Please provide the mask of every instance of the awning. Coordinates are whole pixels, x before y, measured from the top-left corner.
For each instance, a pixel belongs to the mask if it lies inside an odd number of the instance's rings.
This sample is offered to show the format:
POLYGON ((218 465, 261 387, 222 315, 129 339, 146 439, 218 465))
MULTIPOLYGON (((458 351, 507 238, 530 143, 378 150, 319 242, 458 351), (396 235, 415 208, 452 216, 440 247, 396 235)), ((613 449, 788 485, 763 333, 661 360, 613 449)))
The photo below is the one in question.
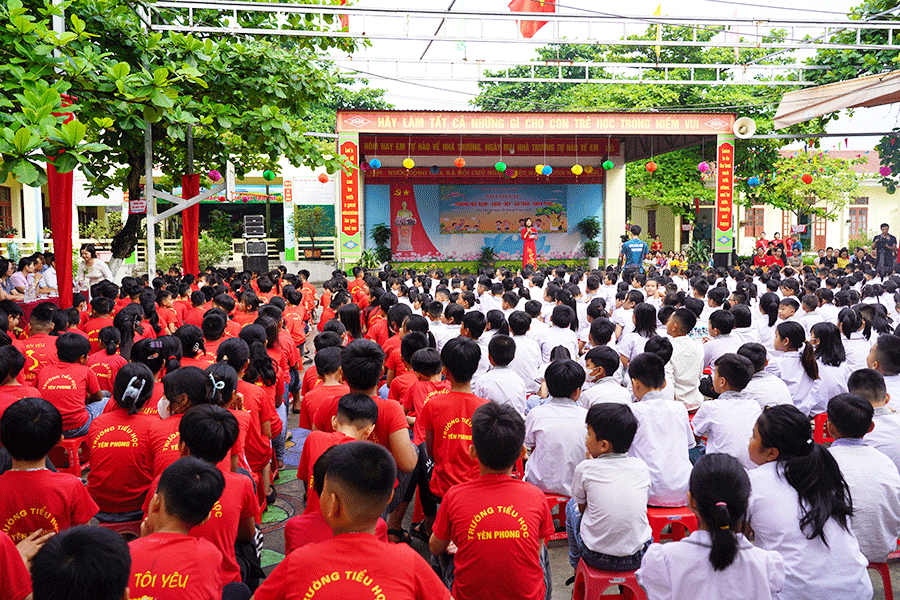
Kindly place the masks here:
POLYGON ((783 96, 774 119, 774 129, 781 129, 847 108, 864 107, 871 107, 900 102, 900 71, 892 71, 887 73, 872 75, 850 80, 789 92, 783 96))

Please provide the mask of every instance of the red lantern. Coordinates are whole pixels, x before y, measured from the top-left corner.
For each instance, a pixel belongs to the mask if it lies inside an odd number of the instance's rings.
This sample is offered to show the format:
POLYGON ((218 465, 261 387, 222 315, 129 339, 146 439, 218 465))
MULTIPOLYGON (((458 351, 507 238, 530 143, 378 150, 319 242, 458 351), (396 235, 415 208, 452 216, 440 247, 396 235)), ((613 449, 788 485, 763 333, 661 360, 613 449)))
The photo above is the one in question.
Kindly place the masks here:
POLYGON ((457 168, 461 168, 465 167, 466 162, 464 158, 460 157, 459 157, 455 159, 454 164, 457 168))
POLYGON ((327 174, 323 173, 318 176, 318 180, 323 184, 328 182, 329 178, 327 174))
POLYGON ((813 179, 812 175, 808 174, 803 174, 803 175, 801 179, 805 184, 811 184, 813 180, 813 179))
POLYGON ((656 163, 652 161, 648 161, 650 162, 646 163, 645 167, 648 172, 652 173, 656 171, 658 167, 656 163))

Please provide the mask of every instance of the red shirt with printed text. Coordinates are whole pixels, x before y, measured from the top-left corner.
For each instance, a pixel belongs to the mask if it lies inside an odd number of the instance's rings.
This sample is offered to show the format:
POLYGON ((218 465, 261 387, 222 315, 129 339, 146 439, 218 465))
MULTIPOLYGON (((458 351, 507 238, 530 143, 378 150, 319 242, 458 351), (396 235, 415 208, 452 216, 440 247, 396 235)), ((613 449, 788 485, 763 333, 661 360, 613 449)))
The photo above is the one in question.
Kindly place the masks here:
POLYGON ((112 393, 115 378, 118 372, 128 361, 118 353, 109 356, 104 349, 89 355, 87 365, 95 374, 101 390, 107 391, 112 393))
POLYGON ((42 469, 34 471, 21 471, 11 470, 0 475, 0 530, 9 535, 16 544, 33 532, 40 529, 57 532, 86 523, 97 513, 98 507, 79 478, 69 474, 42 469))
POLYGON ((150 453, 149 430, 159 419, 149 415, 141 414, 130 415, 123 409, 119 408, 111 412, 98 416, 91 424, 88 432, 91 466, 88 476, 88 490, 102 512, 121 513, 139 511, 153 476, 153 467, 150 453))
POLYGON ((222 589, 228 582, 221 569, 222 553, 208 540, 178 533, 157 532, 135 540, 129 543, 132 562, 128 585, 131 598, 138 599, 147 597, 156 600, 218 600, 222 595, 222 589))
POLYGON ((86 407, 86 398, 100 391, 100 387, 96 374, 88 366, 76 363, 58 363, 48 365, 41 369, 37 382, 37 387, 40 391, 41 397, 53 404, 62 414, 63 424, 63 431, 68 431, 82 427, 88 422, 89 417, 86 407))
POLYGON ((113 319, 110 317, 96 317, 87 321, 81 328, 86 335, 91 345, 91 353, 95 353, 101 349, 99 338, 99 331, 103 328, 109 326, 113 326, 113 319))
POLYGON ((423 426, 423 422, 417 417, 421 414, 423 406, 438 392, 449 391, 450 387, 450 381, 444 381, 435 382, 429 381, 418 381, 413 385, 401 399, 402 404, 408 415, 416 417, 415 423, 413 427, 413 443, 417 446, 425 442, 425 432, 423 426))
POLYGON ((47 365, 59 363, 56 347, 57 337, 46 334, 36 334, 23 340, 14 340, 13 345, 19 349, 25 357, 25 365, 22 373, 25 384, 35 386, 39 372, 47 365))

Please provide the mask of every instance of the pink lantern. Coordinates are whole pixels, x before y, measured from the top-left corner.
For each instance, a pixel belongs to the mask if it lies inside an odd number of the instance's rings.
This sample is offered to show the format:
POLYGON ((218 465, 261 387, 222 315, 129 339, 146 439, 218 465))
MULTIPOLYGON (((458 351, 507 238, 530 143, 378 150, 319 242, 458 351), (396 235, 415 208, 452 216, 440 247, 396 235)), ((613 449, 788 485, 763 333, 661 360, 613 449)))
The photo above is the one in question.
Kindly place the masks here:
POLYGON ((891 168, 888 166, 884 166, 880 167, 879 172, 882 177, 889 177, 891 174, 891 168))
POLYGON ((698 171, 701 173, 706 173, 710 171, 710 167, 708 163, 704 161, 701 161, 697 166, 698 171))
POLYGON ((209 171, 208 176, 208 177, 211 181, 216 182, 220 181, 222 179, 222 175, 216 170, 214 169, 209 171))

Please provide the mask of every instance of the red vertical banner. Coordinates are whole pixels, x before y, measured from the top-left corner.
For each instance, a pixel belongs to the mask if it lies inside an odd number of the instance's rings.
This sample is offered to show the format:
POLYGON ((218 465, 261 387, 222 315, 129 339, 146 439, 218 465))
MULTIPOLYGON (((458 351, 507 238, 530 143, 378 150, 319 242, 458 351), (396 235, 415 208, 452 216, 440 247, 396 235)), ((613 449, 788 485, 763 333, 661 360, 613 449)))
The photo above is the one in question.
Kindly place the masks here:
POLYGON ((48 181, 49 203, 53 236, 55 263, 58 279, 58 290, 61 308, 72 307, 73 295, 72 250, 73 200, 73 172, 59 174, 50 162, 47 166, 48 181))
POLYGON ((339 140, 339 153, 346 160, 346 165, 341 169, 339 178, 340 212, 338 238, 340 258, 355 260, 361 255, 363 239, 360 226, 361 204, 361 188, 359 162, 359 140, 356 134, 343 134, 339 140))
MULTIPOLYGON (((182 211, 183 255, 183 269, 185 273, 199 274, 199 203, 182 211)), ((182 196, 185 200, 199 195, 199 174, 182 175, 182 196)), ((150 274, 152 278, 155 274, 150 274)), ((169 264, 164 266, 168 268, 169 264)))
POLYGON ((718 135, 717 168, 716 218, 713 233, 714 240, 713 245, 714 251, 718 253, 730 253, 733 249, 734 234, 733 227, 733 206, 734 135, 718 135))
POLYGON ((283 182, 283 199, 284 203, 292 203, 292 180, 286 178, 283 182))

